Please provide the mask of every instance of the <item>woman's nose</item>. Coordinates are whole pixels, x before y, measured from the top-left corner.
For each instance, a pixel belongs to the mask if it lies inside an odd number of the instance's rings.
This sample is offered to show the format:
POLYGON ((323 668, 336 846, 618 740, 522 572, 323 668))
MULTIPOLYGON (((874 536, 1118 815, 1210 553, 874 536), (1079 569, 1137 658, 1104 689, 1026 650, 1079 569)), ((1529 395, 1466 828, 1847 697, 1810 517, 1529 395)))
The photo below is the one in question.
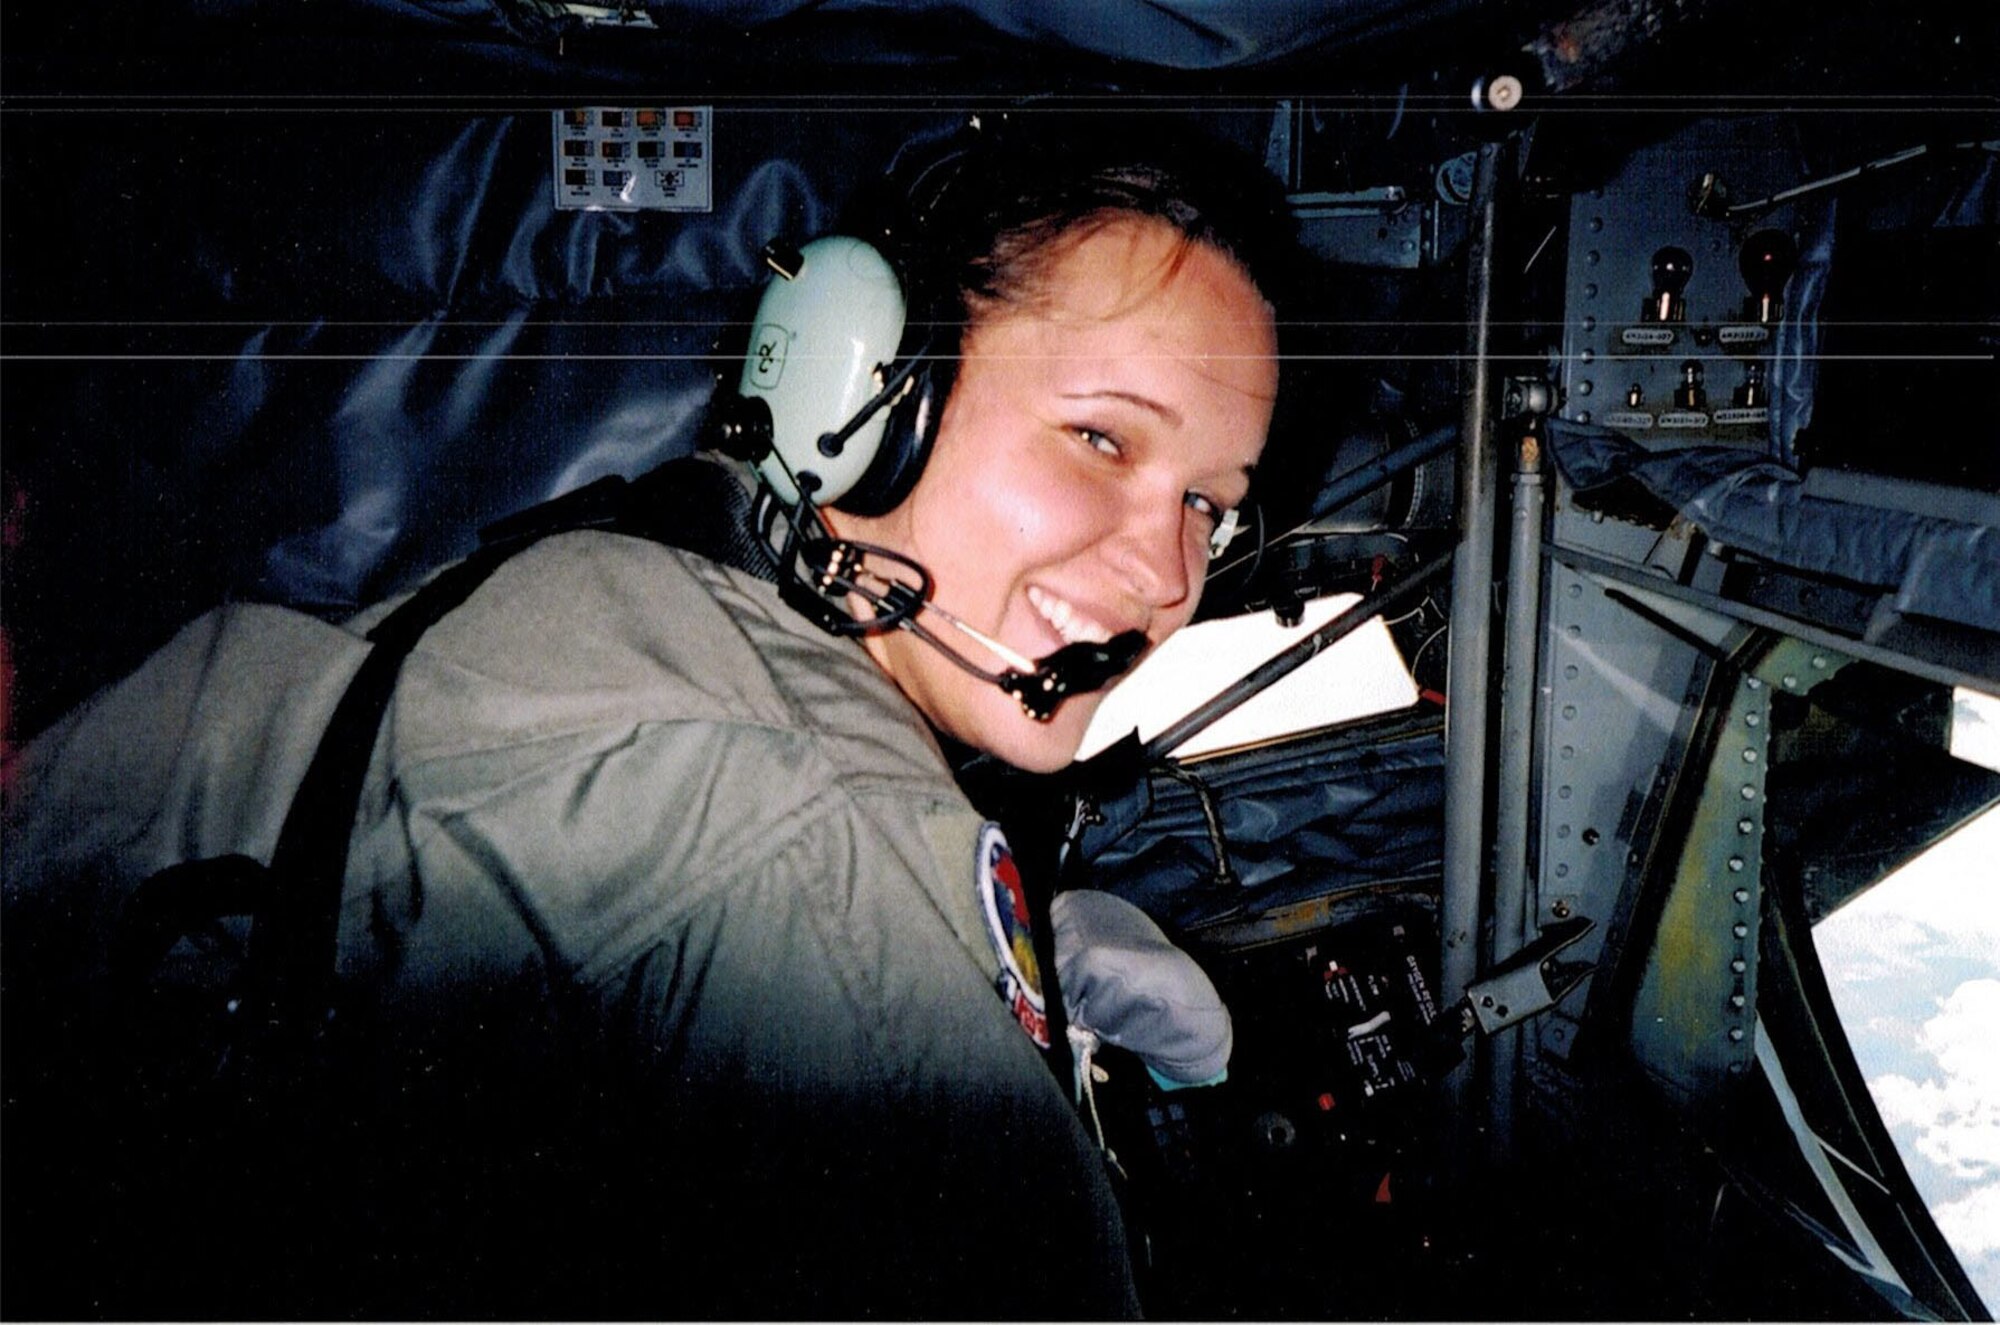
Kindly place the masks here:
POLYGON ((1130 506, 1113 540, 1114 561, 1135 597, 1155 609, 1176 606, 1187 599, 1192 585, 1185 528, 1186 508, 1179 498, 1169 501, 1158 498, 1130 506))

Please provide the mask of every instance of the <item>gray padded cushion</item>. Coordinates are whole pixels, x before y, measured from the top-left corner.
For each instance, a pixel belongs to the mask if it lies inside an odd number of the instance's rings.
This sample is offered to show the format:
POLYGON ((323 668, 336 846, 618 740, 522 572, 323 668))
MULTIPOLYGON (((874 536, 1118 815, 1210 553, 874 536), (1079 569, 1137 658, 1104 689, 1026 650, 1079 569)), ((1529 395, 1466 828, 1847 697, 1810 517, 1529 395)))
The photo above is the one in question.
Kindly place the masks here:
POLYGON ((1212 982, 1190 956, 1175 945, 1143 911, 1112 894, 1092 889, 1059 893, 1051 903, 1056 960, 1066 1008, 1073 1023, 1096 1034, 1102 1040, 1136 1054, 1160 1076, 1188 1084, 1210 1080, 1225 1070, 1234 1041, 1230 1016, 1212 982))

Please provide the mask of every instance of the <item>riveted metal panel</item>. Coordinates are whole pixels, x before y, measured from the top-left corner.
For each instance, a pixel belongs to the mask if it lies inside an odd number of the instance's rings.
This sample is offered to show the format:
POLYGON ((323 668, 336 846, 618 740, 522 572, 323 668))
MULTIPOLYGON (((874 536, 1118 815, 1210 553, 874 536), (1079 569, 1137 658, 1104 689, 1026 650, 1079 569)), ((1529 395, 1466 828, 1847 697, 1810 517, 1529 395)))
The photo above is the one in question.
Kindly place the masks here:
MULTIPOLYGON (((1696 209, 1705 188, 1753 197, 1795 183, 1801 167, 1773 120, 1708 120, 1632 155, 1614 179, 1571 200, 1561 387, 1563 417, 1602 424, 1659 447, 1726 441, 1764 450, 1770 439, 1769 409, 1757 398, 1737 399, 1754 366, 1767 396, 1776 326, 1759 319, 1738 261, 1749 227, 1696 209), (1656 259, 1677 250, 1684 262, 1670 262, 1677 275, 1664 284, 1655 277, 1656 259), (1694 364, 1699 396, 1676 396, 1688 383, 1687 364, 1694 364)), ((1778 206, 1758 217, 1757 230, 1790 231, 1796 223, 1790 207, 1778 206)))
MULTIPOLYGON (((1668 782, 1685 749, 1692 725, 1690 700, 1699 695, 1713 667, 1710 655, 1689 639, 1662 626, 1633 606, 1645 589, 1556 554, 1550 563, 1534 787, 1515 794, 1532 794, 1537 809, 1530 903, 1535 926, 1581 914, 1601 923, 1572 955, 1594 961, 1653 828, 1668 782)), ((1537 1053, 1564 1060, 1573 1046, 1580 1006, 1566 1005, 1536 1024, 1537 1053)), ((1703 630, 1726 635, 1734 625, 1717 616, 1703 630)))
POLYGON ((1701 778, 1698 798, 1681 842, 1662 845, 1679 851, 1632 1010, 1631 1037, 1635 1057, 1669 1092, 1697 1105, 1712 1101, 1728 1078, 1745 1072, 1755 1055, 1757 950, 1762 896, 1762 858, 1772 693, 1799 693, 1839 670, 1849 660, 1793 639, 1781 639, 1731 687, 1703 768, 1686 774, 1701 778))

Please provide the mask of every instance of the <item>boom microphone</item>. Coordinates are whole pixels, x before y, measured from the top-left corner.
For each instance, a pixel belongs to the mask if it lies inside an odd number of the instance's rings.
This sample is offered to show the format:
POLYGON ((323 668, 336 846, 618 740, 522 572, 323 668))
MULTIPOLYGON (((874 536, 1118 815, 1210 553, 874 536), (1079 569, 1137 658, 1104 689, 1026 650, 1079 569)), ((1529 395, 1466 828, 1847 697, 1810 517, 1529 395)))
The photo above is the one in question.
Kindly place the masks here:
POLYGON ((829 633, 848 637, 879 634, 895 628, 909 631, 967 673, 1012 695, 1030 718, 1046 723, 1066 699, 1107 687, 1133 665, 1148 646, 1144 632, 1130 629, 1103 642, 1077 641, 1032 662, 964 622, 931 599, 934 584, 928 570, 913 559, 889 548, 833 537, 808 497, 785 506, 767 486, 759 495, 752 521, 759 537, 774 547, 780 567, 779 590, 786 602, 829 633), (992 671, 972 661, 918 619, 924 613, 935 614, 1007 665, 1004 671, 992 671), (872 561, 888 563, 907 571, 914 583, 888 575, 868 564, 872 561), (873 610, 857 617, 847 603, 857 597, 873 610), (775 531, 781 514, 787 529, 780 538, 775 531))
POLYGON ((1043 658, 1031 673, 1009 670, 996 679, 1001 689, 1016 697, 1030 717, 1047 722, 1065 699, 1075 694, 1088 693, 1108 686, 1132 666, 1146 647, 1147 639, 1142 631, 1128 630, 1100 644, 1083 641, 1068 644, 1043 658))

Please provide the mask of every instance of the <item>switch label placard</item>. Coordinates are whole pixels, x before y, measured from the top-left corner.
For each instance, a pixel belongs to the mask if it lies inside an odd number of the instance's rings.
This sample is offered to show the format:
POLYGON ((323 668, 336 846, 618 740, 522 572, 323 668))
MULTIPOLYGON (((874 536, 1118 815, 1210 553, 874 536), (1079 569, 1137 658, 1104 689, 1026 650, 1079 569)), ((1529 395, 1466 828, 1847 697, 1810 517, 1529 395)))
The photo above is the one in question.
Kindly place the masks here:
POLYGON ((553 185, 558 210, 706 212, 713 210, 710 175, 712 108, 707 106, 658 106, 628 107, 580 106, 553 112, 553 185))

